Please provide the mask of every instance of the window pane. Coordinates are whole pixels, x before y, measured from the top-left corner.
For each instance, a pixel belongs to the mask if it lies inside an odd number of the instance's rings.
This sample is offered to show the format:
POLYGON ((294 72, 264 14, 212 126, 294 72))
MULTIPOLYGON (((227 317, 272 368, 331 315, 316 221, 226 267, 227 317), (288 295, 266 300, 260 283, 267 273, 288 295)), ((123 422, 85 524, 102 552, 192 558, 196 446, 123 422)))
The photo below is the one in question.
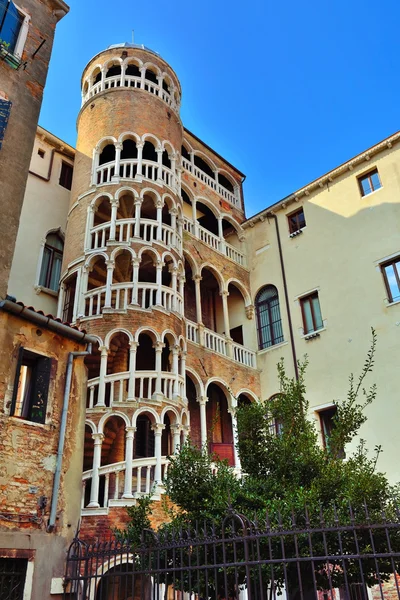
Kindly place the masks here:
POLYGON ((308 298, 307 300, 303 300, 303 309, 305 324, 304 322, 305 328, 304 334, 315 331, 314 330, 314 329, 312 317, 310 300, 308 298))
POLYGON ((379 177, 378 172, 375 172, 370 175, 371 182, 372 180, 372 186, 373 190, 376 190, 380 188, 381 187, 381 183, 379 177))
POLYGON ((260 335, 260 344, 261 348, 264 348, 270 346, 272 342, 271 337, 271 327, 270 325, 269 312, 266 304, 259 311, 260 335))
POLYGON ((59 254, 54 254, 52 269, 49 282, 49 288, 55 291, 58 291, 59 286, 59 282, 61 270, 62 258, 59 254))
POLYGON ((363 191, 363 195, 367 195, 371 193, 372 191, 372 189, 370 185, 370 181, 368 177, 361 179, 361 183, 363 191))
POLYGON ((322 317, 320 308, 319 299, 317 296, 312 298, 312 302, 314 313, 315 325, 316 329, 319 329, 323 327, 322 317))
POLYGON ((60 250, 63 250, 63 246, 64 246, 62 239, 55 233, 51 234, 49 234, 46 239, 46 244, 60 250))
POLYGON ((50 261, 51 255, 51 251, 47 248, 45 246, 43 254, 41 270, 39 280, 39 285, 46 287, 47 287, 47 279, 50 261))
POLYGON ((304 213, 303 211, 302 211, 298 213, 298 225, 299 229, 303 228, 306 225, 304 213))
POLYGON ((395 268, 397 268, 397 273, 399 274, 400 267, 399 269, 400 262, 394 263, 386 266, 385 271, 386 277, 392 298, 392 301, 400 300, 400 290, 397 281, 395 272, 395 268))
POLYGON ((5 16, 3 11, 2 19, 2 26, 0 32, 0 38, 7 43, 9 43, 8 51, 12 53, 15 49, 18 39, 22 21, 23 21, 23 18, 12 1, 7 6, 5 16))

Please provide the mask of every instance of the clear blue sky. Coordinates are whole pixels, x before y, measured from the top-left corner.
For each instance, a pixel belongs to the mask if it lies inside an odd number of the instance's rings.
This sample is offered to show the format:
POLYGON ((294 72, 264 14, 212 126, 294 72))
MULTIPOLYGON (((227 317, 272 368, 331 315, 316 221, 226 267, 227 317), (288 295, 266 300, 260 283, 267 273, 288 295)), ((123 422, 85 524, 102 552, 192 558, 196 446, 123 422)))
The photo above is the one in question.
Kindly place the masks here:
POLYGON ((344 0, 293 2, 206 0, 159 0, 135 2, 131 0, 70 0, 71 11, 58 25, 40 121, 42 126, 74 146, 76 137, 75 121, 80 105, 80 77, 85 64, 97 53, 112 44, 131 40, 131 30, 135 29, 135 41, 157 51, 175 70, 182 84, 183 96, 181 115, 184 125, 247 175, 244 189, 248 217, 264 208, 399 129, 400 93, 399 36, 400 3, 396 0, 344 0))

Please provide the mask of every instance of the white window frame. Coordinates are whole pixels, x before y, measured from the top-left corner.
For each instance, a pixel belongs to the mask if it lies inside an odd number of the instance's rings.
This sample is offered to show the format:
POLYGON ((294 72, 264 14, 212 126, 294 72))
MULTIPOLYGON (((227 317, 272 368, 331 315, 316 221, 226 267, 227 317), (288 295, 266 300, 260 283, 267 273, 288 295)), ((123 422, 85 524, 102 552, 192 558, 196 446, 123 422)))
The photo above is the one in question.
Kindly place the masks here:
POLYGON ((18 11, 23 17, 24 19, 21 26, 17 42, 14 50, 13 55, 19 59, 21 59, 25 45, 28 33, 29 26, 31 18, 21 7, 14 3, 15 6, 18 11))

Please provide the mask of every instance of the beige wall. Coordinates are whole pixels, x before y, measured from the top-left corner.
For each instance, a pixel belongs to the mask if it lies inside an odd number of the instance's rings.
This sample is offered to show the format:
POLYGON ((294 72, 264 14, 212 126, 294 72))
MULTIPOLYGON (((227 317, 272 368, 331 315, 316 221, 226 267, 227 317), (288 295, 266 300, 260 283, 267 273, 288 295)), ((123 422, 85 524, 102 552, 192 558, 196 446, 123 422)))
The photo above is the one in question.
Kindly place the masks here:
MULTIPOLYGON (((398 372, 400 349, 400 303, 390 305, 379 264, 384 259, 400 253, 400 147, 396 145, 383 151, 360 164, 308 196, 276 210, 281 237, 297 357, 301 359, 307 353, 310 363, 306 374, 307 394, 310 405, 310 416, 316 417, 315 410, 345 396, 348 388, 348 376, 352 371, 358 376, 370 344, 371 335, 370 328, 374 326, 378 337, 375 367, 366 384, 376 382, 378 389, 377 400, 365 410, 369 419, 360 432, 372 452, 375 444, 382 444, 384 451, 379 460, 378 467, 387 472, 392 480, 400 479, 400 469, 396 458, 400 449, 398 430, 399 407, 398 372), (324 327, 318 338, 308 341, 304 339, 300 305, 298 297, 318 289, 324 327), (357 176, 375 167, 378 169, 383 187, 370 195, 362 197, 359 190, 357 176), (293 238, 289 237, 287 214, 300 206, 304 207, 306 225, 302 234, 293 238)), ((266 218, 246 229, 251 275, 252 299, 262 286, 271 283, 278 288, 285 343, 260 352, 258 356, 258 365, 262 370, 261 376, 262 396, 265 400, 278 391, 276 363, 284 356, 288 374, 294 374, 287 316, 274 220, 266 218)))
POLYGON ((60 229, 61 233, 65 234, 67 215, 70 199, 70 191, 63 187, 59 183, 62 161, 73 164, 73 159, 60 152, 60 144, 52 142, 53 136, 44 137, 43 130, 39 129, 36 135, 30 166, 30 172, 28 178, 8 287, 8 293, 28 305, 54 315, 57 311, 57 300, 58 294, 50 290, 45 290, 38 287, 42 254, 46 236, 48 232, 60 229), (45 152, 44 158, 40 157, 38 153, 39 149, 45 152))

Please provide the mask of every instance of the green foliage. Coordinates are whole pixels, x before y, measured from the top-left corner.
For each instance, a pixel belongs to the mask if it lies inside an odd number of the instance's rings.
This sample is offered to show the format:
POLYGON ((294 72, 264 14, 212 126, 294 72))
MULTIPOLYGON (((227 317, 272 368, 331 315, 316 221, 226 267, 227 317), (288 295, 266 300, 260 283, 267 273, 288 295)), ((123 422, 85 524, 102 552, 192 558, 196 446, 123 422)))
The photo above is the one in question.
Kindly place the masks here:
POLYGON ((3 41, 0 37, 0 47, 2 47, 6 49, 4 50, 8 50, 9 46, 10 46, 10 42, 6 42, 4 39, 3 41))
POLYGON ((114 532, 117 538, 123 540, 128 539, 134 548, 141 544, 143 530, 150 529, 151 525, 149 517, 152 512, 151 507, 153 502, 150 494, 137 499, 136 505, 127 507, 128 516, 131 518, 127 525, 126 529, 122 530, 116 528, 114 532))

